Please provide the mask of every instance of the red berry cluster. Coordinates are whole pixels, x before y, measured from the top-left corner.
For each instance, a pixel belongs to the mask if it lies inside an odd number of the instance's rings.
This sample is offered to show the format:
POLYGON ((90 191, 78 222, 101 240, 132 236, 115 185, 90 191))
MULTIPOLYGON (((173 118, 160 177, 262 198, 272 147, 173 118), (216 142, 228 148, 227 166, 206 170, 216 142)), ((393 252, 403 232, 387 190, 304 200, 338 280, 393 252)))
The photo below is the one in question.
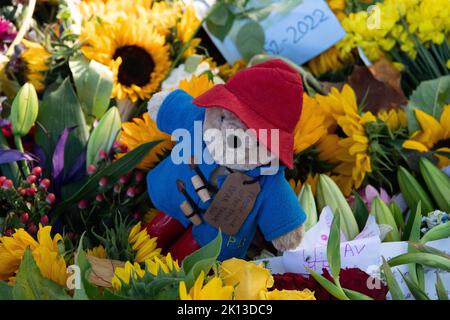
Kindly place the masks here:
MULTIPOLYGON (((146 190, 145 173, 136 169, 126 174, 125 174, 114 180, 109 177, 104 176, 99 179, 96 193, 92 195, 88 198, 79 200, 77 204, 78 209, 83 213, 106 212, 116 212, 125 213, 133 216, 136 220, 140 220, 143 216, 141 208, 144 202, 148 202, 148 197, 141 197, 146 190)), ((104 150, 99 151, 100 162, 96 165, 91 164, 87 168, 87 173, 90 177, 94 175, 110 163, 109 158, 117 154, 122 154, 128 152, 127 146, 117 141, 113 145, 110 155, 104 150)))
POLYGON ((20 228, 24 228, 32 235, 36 234, 38 230, 38 224, 49 225, 49 219, 48 214, 57 199, 53 193, 47 192, 51 184, 49 179, 42 177, 42 168, 38 167, 34 167, 31 173, 25 180, 21 181, 19 186, 15 187, 13 181, 3 176, 0 177, 0 214, 4 217, 5 221, 2 227, 3 235, 8 236, 12 235, 15 229, 20 228))

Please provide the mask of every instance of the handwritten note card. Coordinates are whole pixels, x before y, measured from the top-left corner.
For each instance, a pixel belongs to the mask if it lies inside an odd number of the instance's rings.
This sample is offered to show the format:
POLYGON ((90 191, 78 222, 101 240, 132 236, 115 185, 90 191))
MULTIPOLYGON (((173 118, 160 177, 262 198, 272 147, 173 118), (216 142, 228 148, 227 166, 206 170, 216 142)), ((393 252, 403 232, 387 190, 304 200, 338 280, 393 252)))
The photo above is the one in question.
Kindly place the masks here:
MULTIPOLYGON (((345 36, 345 32, 338 20, 324 0, 303 0, 298 6, 286 14, 273 13, 267 18, 260 22, 265 32, 265 40, 264 51, 269 54, 282 56, 290 59, 298 64, 302 64, 317 56, 331 47, 345 36)), ((240 21, 236 21, 229 34, 223 42, 213 36, 207 31, 214 43, 228 62, 232 63, 241 58, 235 44, 237 31, 241 28, 244 22, 240 21)), ((212 0, 193 0, 199 17, 204 17, 208 9, 215 2, 212 0)), ((258 2, 250 1, 250 6, 258 2)), ((284 0, 274 0, 271 2, 278 2, 284 0)))

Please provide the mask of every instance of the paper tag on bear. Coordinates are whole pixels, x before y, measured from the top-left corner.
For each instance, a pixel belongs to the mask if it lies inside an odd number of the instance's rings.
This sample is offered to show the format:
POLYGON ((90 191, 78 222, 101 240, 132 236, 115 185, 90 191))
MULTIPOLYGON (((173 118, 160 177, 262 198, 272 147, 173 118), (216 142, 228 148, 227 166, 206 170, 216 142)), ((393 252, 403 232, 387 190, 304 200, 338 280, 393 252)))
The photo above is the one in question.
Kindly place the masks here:
POLYGON ((252 210, 260 190, 260 184, 251 177, 239 172, 234 172, 228 176, 206 212, 203 219, 213 226, 221 229, 223 233, 232 236, 237 234, 249 214, 252 210))

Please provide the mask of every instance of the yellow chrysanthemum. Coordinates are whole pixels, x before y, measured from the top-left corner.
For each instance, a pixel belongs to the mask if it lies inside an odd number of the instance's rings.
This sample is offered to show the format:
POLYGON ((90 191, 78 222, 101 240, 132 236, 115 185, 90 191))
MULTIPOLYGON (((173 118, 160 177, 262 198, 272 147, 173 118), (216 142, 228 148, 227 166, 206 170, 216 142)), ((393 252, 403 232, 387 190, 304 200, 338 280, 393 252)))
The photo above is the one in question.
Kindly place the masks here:
POLYGON ((211 278, 204 285, 205 276, 203 270, 196 280, 193 286, 187 294, 186 283, 183 281, 180 282, 179 289, 180 300, 231 300, 233 295, 234 288, 231 286, 223 285, 222 280, 218 277, 215 276, 211 278))
POLYGON ((152 258, 160 255, 161 249, 157 247, 157 238, 151 238, 148 234, 145 228, 143 230, 141 227, 141 222, 139 222, 131 229, 128 238, 131 245, 132 249, 136 254, 134 260, 134 262, 140 263, 152 258))
POLYGON ((319 141, 323 136, 327 134, 327 128, 324 123, 325 117, 319 110, 318 105, 314 99, 309 97, 307 94, 304 94, 302 114, 300 120, 297 125, 294 131, 294 153, 298 154, 307 149, 319 141))
POLYGON ((343 20, 346 16, 345 14, 346 4, 346 0, 327 0, 327 4, 328 4, 330 8, 337 17, 339 20, 343 20))
POLYGON ((129 17, 118 16, 113 23, 93 19, 84 24, 80 38, 84 45, 81 50, 88 59, 95 60, 110 67, 114 75, 113 97, 120 99, 128 98, 134 102, 140 99, 148 99, 153 92, 157 90, 169 69, 171 64, 169 57, 169 48, 165 42, 165 37, 157 32, 153 25, 146 23, 146 19, 133 19, 133 16, 129 17))
MULTIPOLYGON (((135 118, 128 122, 122 123, 122 129, 119 136, 119 141, 125 144, 129 150, 132 150, 147 142, 162 140, 162 142, 155 146, 137 166, 140 169, 147 170, 154 167, 158 163, 160 158, 166 153, 170 151, 174 145, 170 135, 163 132, 158 129, 155 122, 149 117, 148 113, 144 113, 142 118, 135 118)), ((123 154, 119 154, 119 158, 123 156, 123 154)))
MULTIPOLYGON (((413 133, 409 140, 405 141, 402 148, 413 150, 416 150, 420 152, 427 152, 431 151, 440 152, 450 152, 450 105, 444 106, 444 108, 439 120, 419 109, 414 109, 416 118, 420 125, 421 130, 413 133)), ((435 155, 439 160, 438 164, 440 168, 450 165, 450 158, 446 156, 435 153, 435 155)))
POLYGON ((381 111, 377 114, 377 118, 381 120, 386 123, 389 128, 393 131, 403 127, 407 127, 407 116, 405 111, 401 109, 392 109, 388 111, 381 111))
POLYGON ((19 267, 25 250, 29 247, 32 252, 33 256, 40 271, 44 277, 62 285, 65 285, 67 278, 67 273, 66 264, 64 258, 59 255, 58 246, 58 242, 62 241, 62 236, 57 233, 53 239, 51 236, 51 226, 45 226, 39 225, 39 229, 37 235, 37 241, 23 229, 19 229, 10 237, 5 236, 0 238, 0 280, 7 280, 15 274, 19 267))
POLYGON ((21 59, 25 62, 26 66, 26 73, 25 71, 26 80, 32 84, 38 92, 42 91, 45 87, 44 83, 45 77, 45 73, 49 68, 49 60, 51 55, 41 44, 23 39, 22 44, 24 45, 25 49, 21 55, 21 59))
POLYGON ((88 256, 92 256, 103 259, 107 259, 108 257, 105 248, 101 245, 97 246, 90 249, 87 249, 86 253, 88 256))
POLYGON ((185 91, 193 97, 195 98, 199 96, 213 87, 214 85, 213 81, 210 80, 207 74, 203 74, 199 76, 197 76, 193 75, 190 80, 183 80, 179 82, 179 88, 185 91))
POLYGON ((276 290, 265 292, 264 291, 260 293, 260 300, 316 300, 314 293, 307 289, 301 291, 297 290, 277 290, 276 288, 276 290))

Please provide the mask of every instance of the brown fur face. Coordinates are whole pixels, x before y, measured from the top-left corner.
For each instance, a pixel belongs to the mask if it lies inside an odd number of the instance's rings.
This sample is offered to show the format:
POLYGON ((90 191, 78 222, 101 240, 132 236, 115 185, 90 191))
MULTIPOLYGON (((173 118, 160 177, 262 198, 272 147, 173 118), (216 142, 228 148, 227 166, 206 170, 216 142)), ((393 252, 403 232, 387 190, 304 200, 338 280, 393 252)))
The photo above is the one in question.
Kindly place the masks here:
POLYGON ((240 119, 231 112, 222 108, 207 108, 205 116, 203 138, 210 154, 217 163, 234 170, 244 171, 251 170, 260 166, 268 164, 276 157, 257 141, 256 135, 243 124, 240 119))

